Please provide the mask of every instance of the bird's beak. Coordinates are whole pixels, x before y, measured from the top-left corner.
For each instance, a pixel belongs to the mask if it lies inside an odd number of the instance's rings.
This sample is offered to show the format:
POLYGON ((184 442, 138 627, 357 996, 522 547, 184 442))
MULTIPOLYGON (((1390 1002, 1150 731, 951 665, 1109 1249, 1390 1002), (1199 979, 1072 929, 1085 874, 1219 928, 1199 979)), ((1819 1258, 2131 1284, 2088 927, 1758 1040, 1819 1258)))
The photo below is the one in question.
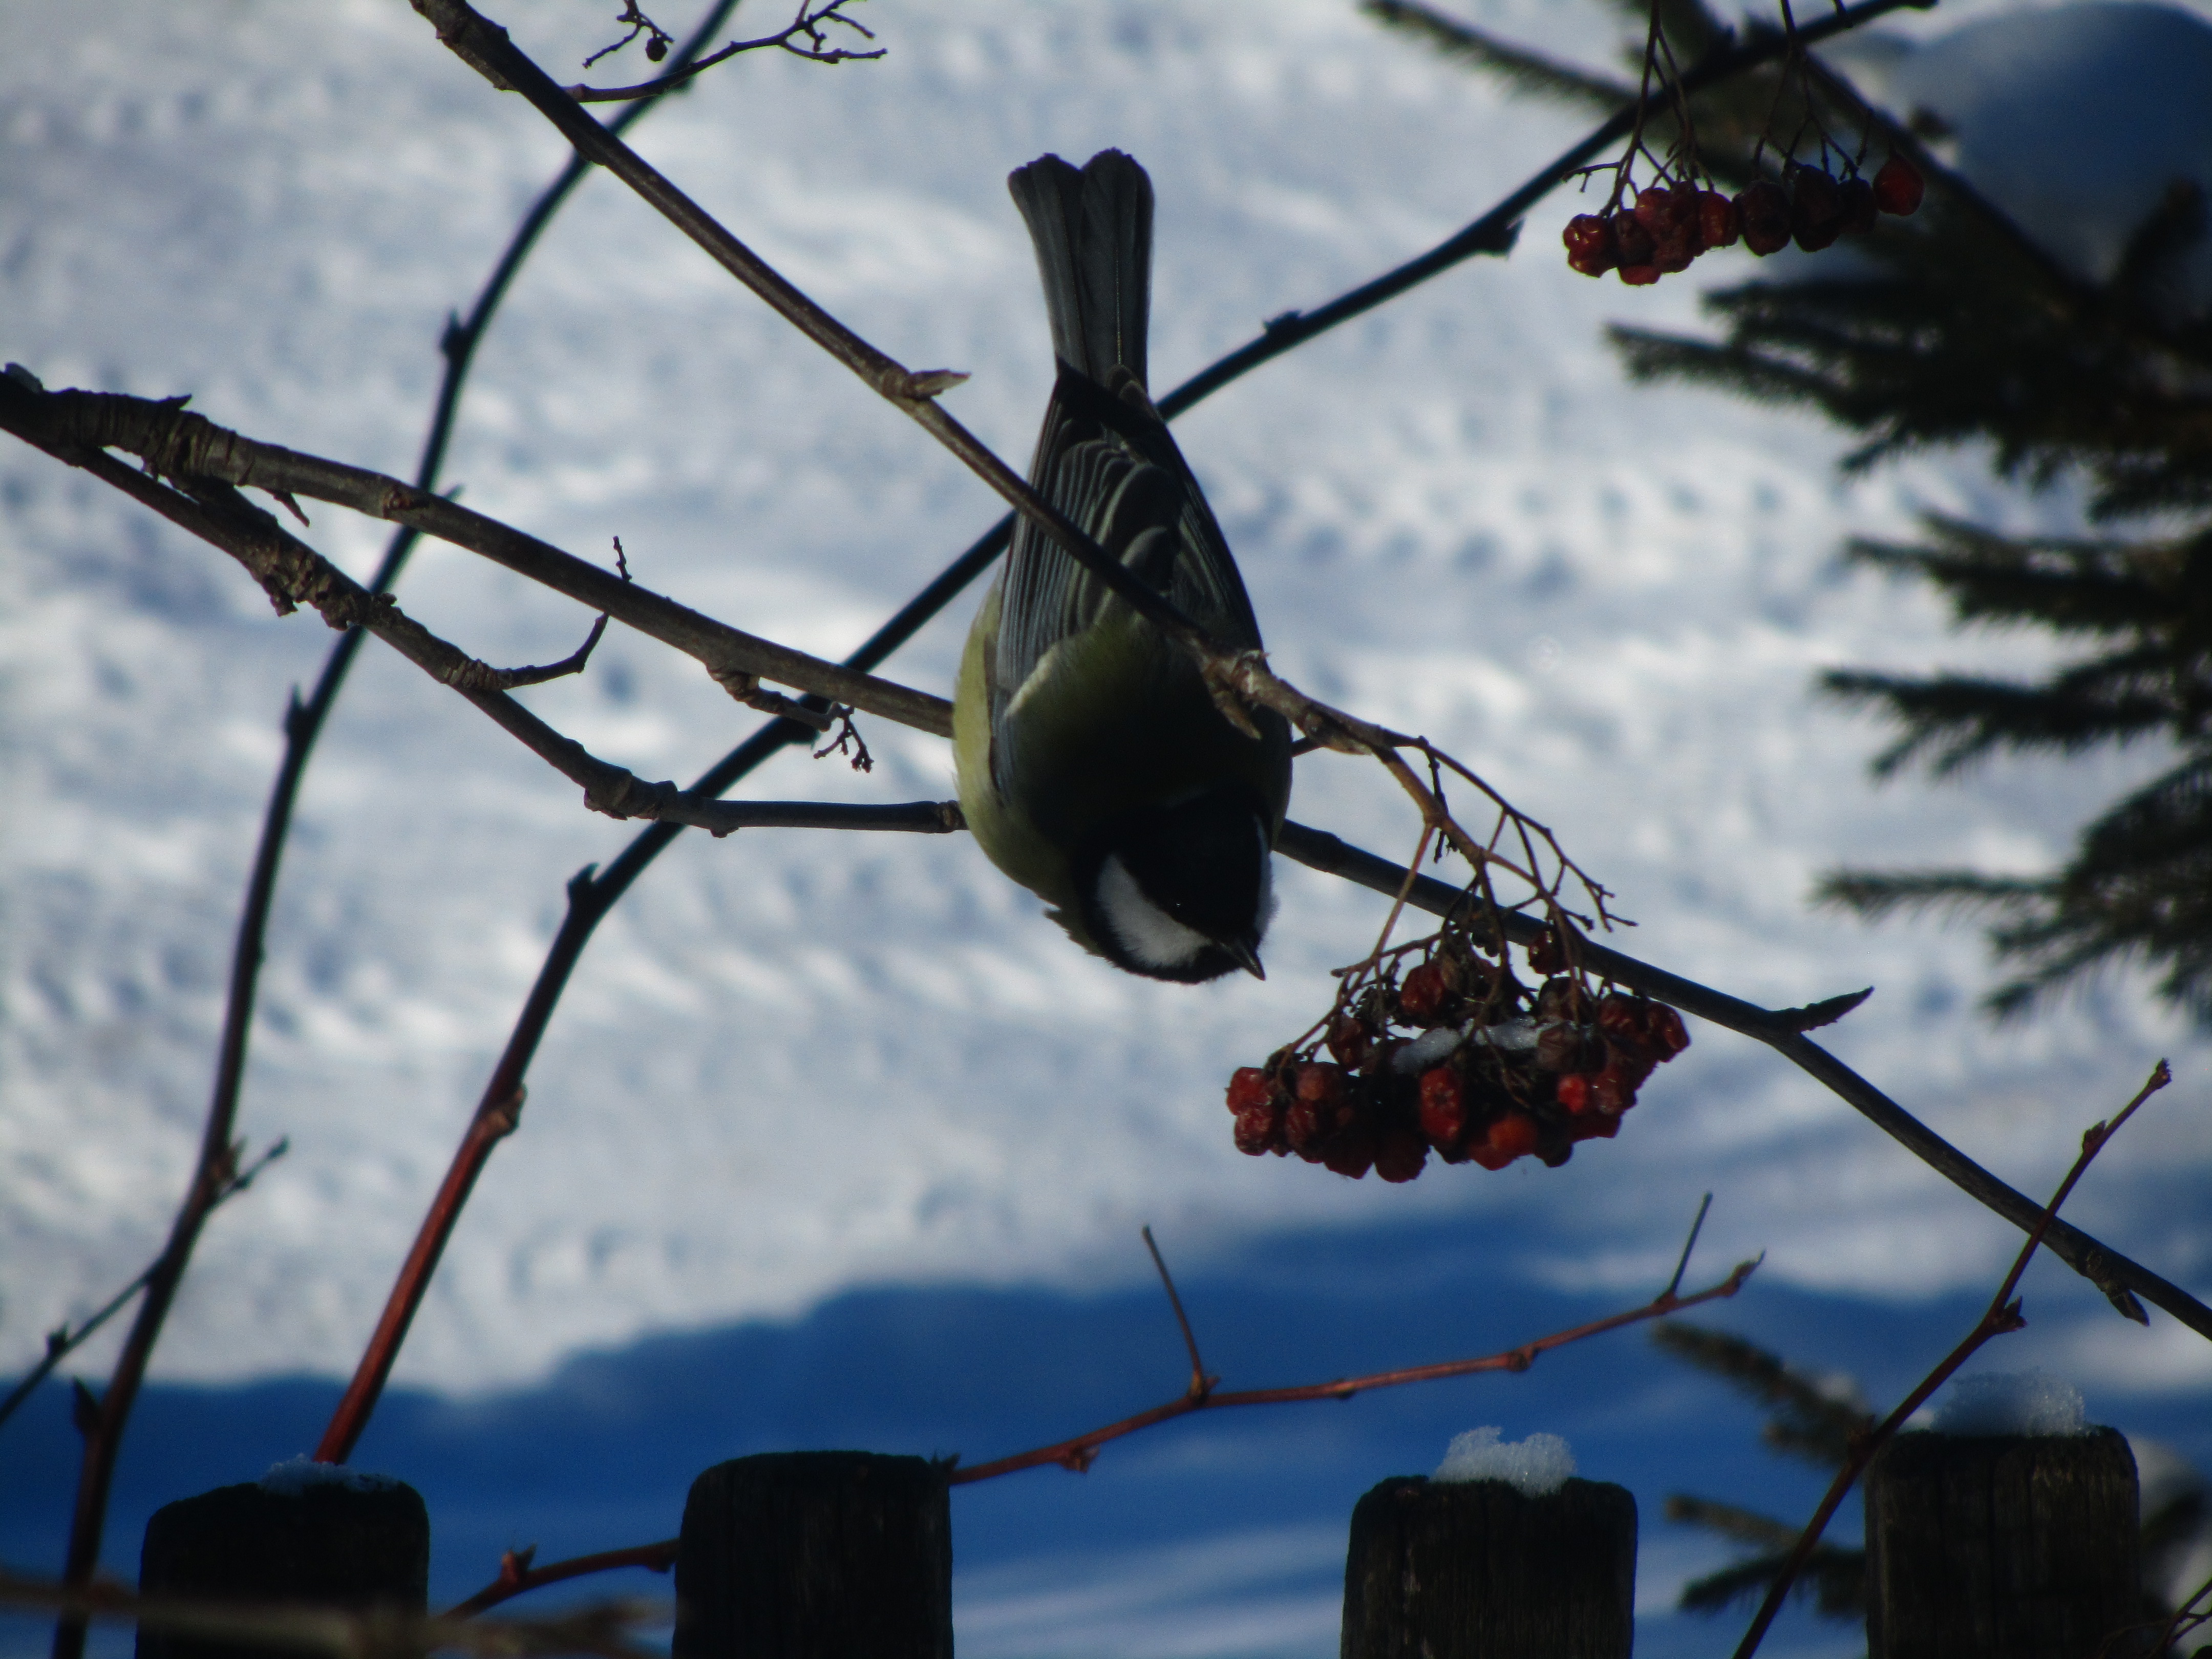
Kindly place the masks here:
POLYGON ((1254 944, 1243 940, 1219 941, 1221 946, 1240 967, 1255 978, 1264 981, 1267 975, 1254 944))

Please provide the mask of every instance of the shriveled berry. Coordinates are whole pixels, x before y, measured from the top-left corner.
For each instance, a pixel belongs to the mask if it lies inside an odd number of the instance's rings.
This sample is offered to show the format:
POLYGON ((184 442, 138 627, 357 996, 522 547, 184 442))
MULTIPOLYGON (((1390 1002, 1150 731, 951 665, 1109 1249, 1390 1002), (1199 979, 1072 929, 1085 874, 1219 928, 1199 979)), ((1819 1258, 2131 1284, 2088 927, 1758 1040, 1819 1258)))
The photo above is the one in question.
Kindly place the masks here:
POLYGON ((1743 241, 1752 253, 1764 258, 1778 251, 1790 241, 1791 210, 1789 196, 1776 181, 1763 179, 1755 181, 1735 197, 1735 203, 1743 241))
POLYGON ((1535 1152, 1540 1136, 1535 1121, 1526 1113, 1509 1112, 1490 1124, 1486 1139, 1490 1150, 1507 1161, 1535 1152))
POLYGON ((1791 230, 1799 247, 1807 252, 1818 252, 1832 245, 1841 234, 1844 225, 1844 210, 1838 185, 1826 173, 1812 168, 1798 168, 1792 175, 1791 230))
POLYGON ((1485 1140, 1470 1146, 1468 1149, 1468 1156, 1484 1169, 1492 1170, 1501 1170, 1512 1161, 1510 1157, 1495 1151, 1485 1140))
POLYGON ((1614 228, 1616 258, 1622 267, 1648 264, 1652 258, 1656 242, 1648 227, 1631 212, 1614 215, 1612 222, 1614 228))
POLYGON ((1449 990, 1443 972, 1434 963, 1425 963, 1411 970, 1399 986, 1398 999, 1400 1010, 1408 1021, 1423 1024, 1434 1018, 1444 1004, 1449 990))
POLYGON ((1877 212, 1871 185, 1863 178, 1853 178, 1844 181, 1838 189, 1844 234, 1856 234, 1872 229, 1876 221, 1877 212))
POLYGON ((1456 1145, 1467 1128, 1466 1087, 1458 1069, 1447 1065, 1432 1068, 1420 1074, 1418 1090, 1418 1115, 1423 1133, 1439 1148, 1456 1145))
POLYGON ((1617 252, 1610 216, 1583 215, 1572 217, 1563 234, 1570 268, 1591 277, 1601 276, 1617 264, 1617 252))
POLYGON ((1646 1016, 1645 1030, 1647 1042, 1658 1054, 1662 1060, 1670 1060, 1690 1046, 1690 1038, 1678 1012, 1667 1005, 1652 1003, 1646 1016))
POLYGON ((1297 1067, 1294 1086, 1295 1097, 1300 1102, 1310 1103, 1328 1108, 1340 1108, 1346 1103, 1347 1093, 1345 1073, 1339 1066, 1326 1061, 1306 1061, 1297 1067))
POLYGON ((1226 1091, 1226 1106, 1231 1112, 1241 1115, 1254 1106, 1267 1103, 1273 1095, 1273 1085, 1267 1073, 1259 1067, 1239 1067, 1232 1075, 1226 1091))
POLYGON ((1732 246, 1739 240, 1740 225, 1735 205, 1728 197, 1717 191, 1708 191, 1700 193, 1698 198, 1698 235, 1703 249, 1732 246))
POLYGON ((1921 204, 1924 194, 1924 180, 1915 165, 1901 155, 1892 155, 1877 172, 1872 183, 1875 203, 1881 212, 1900 216, 1913 215, 1921 204))
POLYGON ((1426 1163, 1429 1149, 1427 1144, 1410 1129, 1399 1125, 1385 1132, 1375 1153, 1373 1163, 1376 1174, 1386 1182, 1401 1183, 1417 1178, 1426 1163))
POLYGON ((1697 192, 1694 185, 1685 185, 1678 187, 1655 185, 1640 191, 1633 211, 1636 218, 1656 241, 1689 226, 1697 214, 1697 192))
POLYGON ((1656 283, 1662 273, 1661 266, 1656 263, 1632 265, 1624 264, 1617 268, 1620 281, 1626 285, 1635 286, 1649 285, 1656 283))
POLYGON ((1593 1078, 1589 1074, 1575 1073, 1560 1076, 1555 1088, 1555 1097, 1559 1103, 1570 1114, 1579 1115, 1593 1110, 1590 1097, 1593 1078))
POLYGON ((1271 1152, 1279 1155, 1290 1150, 1283 1132, 1285 1112, 1280 1102, 1263 1101, 1237 1114, 1234 1131, 1234 1140, 1238 1151, 1250 1156, 1260 1156, 1271 1152))
POLYGON ((1572 1140, 1578 1141, 1594 1138, 1612 1138, 1619 1134, 1620 1125, 1620 1115, 1593 1112, 1575 1119, 1568 1125, 1568 1133, 1572 1140))
POLYGON ((1545 1026, 1539 1033, 1534 1050, 1534 1062, 1539 1070, 1557 1073, 1576 1073, 1594 1069, 1603 1063, 1604 1054, 1585 1028, 1563 1022, 1545 1026))
POLYGON ((1367 1124, 1355 1122, 1326 1148, 1321 1161, 1332 1171, 1352 1179, 1361 1179, 1373 1165, 1377 1147, 1376 1135, 1367 1124))
POLYGON ((646 55, 651 62, 659 63, 665 58, 668 50, 668 40, 665 38, 657 35, 648 40, 645 48, 646 55))
POLYGON ((1547 929, 1531 940, 1526 948, 1528 963, 1532 970, 1540 974, 1557 975, 1567 967, 1567 959, 1551 929, 1547 929))
POLYGON ((1364 1064, 1372 1051, 1375 1034, 1364 1020, 1346 1016, 1333 1023, 1327 1036, 1327 1047, 1338 1060, 1349 1068, 1357 1069, 1364 1064))

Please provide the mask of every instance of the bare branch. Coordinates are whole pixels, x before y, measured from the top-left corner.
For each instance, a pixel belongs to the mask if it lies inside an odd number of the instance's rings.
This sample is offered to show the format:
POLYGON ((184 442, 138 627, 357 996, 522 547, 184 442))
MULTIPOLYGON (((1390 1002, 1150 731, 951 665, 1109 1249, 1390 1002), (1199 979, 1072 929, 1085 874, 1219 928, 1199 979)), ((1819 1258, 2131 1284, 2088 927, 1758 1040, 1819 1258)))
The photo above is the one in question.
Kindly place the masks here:
POLYGON ((534 1549, 504 1553, 499 1577, 442 1615, 445 1620, 465 1620, 514 1597, 541 1587, 605 1571, 633 1566, 663 1573, 673 1568, 681 1540, 677 1538, 649 1544, 599 1553, 538 1566, 531 1565, 534 1549))
MULTIPOLYGON (((1995 1176, 1775 1013, 1584 939, 1578 946, 1586 970, 1769 1045, 1797 1065, 1976 1200, 2025 1231, 2045 1224, 2042 1206, 1995 1176)), ((2125 1314, 2122 1297, 2142 1297, 2208 1340, 2212 1340, 2212 1310, 2179 1287, 2063 1221, 2051 1220, 2045 1241, 2051 1252, 2100 1287, 2125 1314)), ((1388 896, 1395 896, 1407 874, 1403 867, 1319 830, 1286 822, 1276 849, 1293 860, 1388 896)), ((1410 905, 1445 916, 1465 901, 1463 890, 1424 876, 1407 892, 1410 905)), ((1508 939, 1525 945, 1546 930, 1543 921, 1510 910, 1498 917, 1508 939)))
POLYGON ((1103 1444, 1164 1422, 1206 1410, 1351 1398, 1360 1392, 1488 1371, 1524 1372, 1542 1353, 1593 1336, 1713 1300, 1734 1296, 1756 1269, 1757 1261, 1740 1263, 1724 1280, 1685 1297, 1668 1292, 1647 1304, 1534 1340, 1501 1353, 1318 1383, 1274 1389, 1186 1393, 1147 1411, 1061 1442, 952 1472, 951 1484, 965 1484, 1047 1464, 1057 1464, 1079 1474, 1087 1469, 1103 1444))
MULTIPOLYGON (((83 466, 183 523, 150 496, 89 462, 106 447, 124 449, 205 506, 211 483, 327 501, 376 518, 403 523, 498 562, 696 658, 732 696, 786 716, 795 707, 784 698, 757 698, 759 680, 771 679, 942 737, 950 734, 950 705, 944 700, 835 665, 733 629, 481 514, 380 473, 247 439, 182 409, 181 404, 100 393, 33 391, 27 374, 0 381, 0 426, 62 459, 83 466)), ((273 520, 250 547, 227 547, 248 564, 282 611, 302 603, 319 610, 333 626, 374 626, 368 614, 389 600, 373 597, 283 532, 273 520)), ((450 670, 461 676, 496 674, 471 659, 450 670)))
MULTIPOLYGON (((865 39, 874 40, 874 34, 856 20, 843 14, 843 7, 855 0, 830 0, 817 5, 808 0, 791 24, 770 35, 732 42, 680 70, 638 85, 599 89, 580 83, 562 89, 580 103, 621 101, 653 97, 684 84, 702 72, 742 53, 765 49, 781 49, 805 60, 826 64, 877 59, 885 56, 885 51, 830 46, 826 37, 826 26, 834 23, 853 30, 865 39)), ((585 66, 625 45, 639 33, 652 27, 655 40, 667 38, 639 13, 629 36, 585 60, 585 66)), ((617 21, 632 21, 635 5, 617 21)))
POLYGON ((2054 1224, 2057 1212, 2099 1152, 2150 1096, 2169 1085, 2172 1073, 2161 1059, 2135 1097, 2109 1124, 2100 1121, 2083 1134, 2081 1152, 2042 1213, 1981 1318, 1968 1334, 1876 1427, 1855 1441, 1849 1456, 1771 1584, 1766 1595, 1733 1658, 1751 1659, 1841 1502, 1876 1453, 1904 1424, 1974 1352, 1993 1338, 2022 1328, 2026 1323, 2014 1293, 2038 1247, 2054 1224))

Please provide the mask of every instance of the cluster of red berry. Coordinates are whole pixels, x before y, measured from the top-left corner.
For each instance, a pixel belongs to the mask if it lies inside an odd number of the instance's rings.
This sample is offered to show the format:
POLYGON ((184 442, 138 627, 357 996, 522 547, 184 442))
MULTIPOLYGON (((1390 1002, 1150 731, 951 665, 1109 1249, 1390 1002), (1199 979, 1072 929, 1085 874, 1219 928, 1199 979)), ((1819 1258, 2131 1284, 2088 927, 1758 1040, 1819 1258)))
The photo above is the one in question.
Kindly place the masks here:
POLYGON ((1614 270, 1629 286, 1655 283, 1662 275, 1684 270, 1700 253, 1742 240, 1752 253, 1768 256, 1794 240, 1808 252, 1826 248, 1844 234, 1871 229, 1879 212, 1907 216, 1919 207, 1925 187, 1920 173, 1906 158, 1893 154, 1869 181, 1854 173, 1839 181, 1823 170, 1792 163, 1785 171, 1785 182, 1759 179, 1733 198, 1687 183, 1649 187, 1639 193, 1632 208, 1574 217, 1563 233, 1570 268, 1595 278, 1614 270))
POLYGON ((1387 1182, 1407 1182, 1419 1175, 1432 1148, 1448 1164, 1472 1161, 1493 1170, 1531 1152, 1552 1168, 1565 1163, 1577 1140, 1612 1137, 1653 1067, 1682 1052, 1689 1040, 1679 1014, 1664 1005, 1615 993, 1594 997, 1569 973, 1556 947, 1541 941, 1528 951, 1532 969, 1552 975, 1532 995, 1516 980, 1502 951, 1496 963, 1483 960, 1462 939, 1448 935, 1395 986, 1382 979, 1330 1021, 1325 1040, 1333 1060, 1286 1048, 1263 1066, 1239 1068, 1226 1090, 1237 1148, 1249 1155, 1291 1153, 1356 1179, 1371 1169, 1387 1182))

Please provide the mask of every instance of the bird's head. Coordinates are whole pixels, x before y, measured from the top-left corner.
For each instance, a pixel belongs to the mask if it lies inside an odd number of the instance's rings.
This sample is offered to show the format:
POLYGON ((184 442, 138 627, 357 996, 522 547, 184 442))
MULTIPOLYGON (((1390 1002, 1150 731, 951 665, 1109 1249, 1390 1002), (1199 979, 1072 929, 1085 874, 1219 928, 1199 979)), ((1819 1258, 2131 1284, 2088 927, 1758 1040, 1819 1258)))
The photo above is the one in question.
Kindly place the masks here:
POLYGON ((1226 786, 1190 794, 1121 816, 1097 838, 1079 876, 1084 923, 1098 949, 1117 965, 1138 975, 1183 982, 1207 981, 1238 968, 1264 978, 1257 949, 1274 909, 1270 828, 1257 793, 1247 787, 1226 786))

